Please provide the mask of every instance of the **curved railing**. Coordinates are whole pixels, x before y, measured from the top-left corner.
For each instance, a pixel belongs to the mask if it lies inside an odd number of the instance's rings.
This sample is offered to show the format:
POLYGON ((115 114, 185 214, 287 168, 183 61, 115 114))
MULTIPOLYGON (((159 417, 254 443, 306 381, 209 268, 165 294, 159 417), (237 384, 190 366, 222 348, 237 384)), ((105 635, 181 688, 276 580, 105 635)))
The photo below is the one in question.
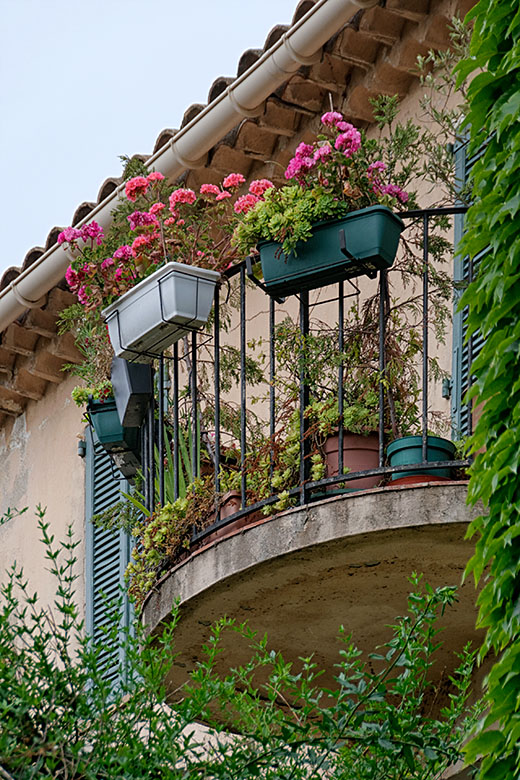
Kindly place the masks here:
MULTIPOLYGON (((152 510, 157 497, 162 504, 165 498, 165 419, 170 421, 169 445, 173 467, 173 497, 179 497, 186 443, 180 419, 180 404, 188 405, 191 431, 200 431, 200 410, 203 399, 198 379, 201 371, 202 350, 211 356, 212 404, 214 411, 211 429, 192 436, 189 445, 192 465, 199 462, 200 439, 206 437, 215 493, 215 515, 207 525, 194 530, 192 541, 198 543, 219 529, 277 503, 280 493, 272 486, 272 495, 249 504, 246 469, 248 401, 247 358, 251 326, 248 320, 248 295, 254 289, 247 277, 253 277, 250 264, 245 261, 227 270, 223 275, 223 283, 216 290, 211 332, 191 332, 187 338, 188 348, 182 353, 180 343, 175 344, 170 355, 158 355, 157 386, 163 389, 149 412, 143 430, 142 461, 146 504, 152 510), (222 363, 223 312, 231 283, 238 291, 238 342, 236 347, 239 351, 238 380, 239 436, 236 468, 240 473, 240 509, 227 517, 220 517, 223 426, 221 377, 222 363), (156 458, 156 446, 161 456, 156 458), (156 496, 156 479, 159 486, 156 496)), ((340 361, 337 367, 338 435, 338 475, 311 480, 309 426, 305 411, 309 403, 309 387, 303 363, 300 371, 297 407, 299 411, 299 483, 287 490, 290 505, 302 505, 327 496, 327 490, 339 485, 348 489, 349 482, 368 477, 380 477, 383 482, 411 470, 410 465, 390 466, 386 464, 385 415, 385 303, 387 271, 380 271, 378 280, 379 302, 379 453, 378 467, 345 473, 343 458, 344 367, 340 361)), ((431 329, 430 316, 431 250, 433 245, 432 224, 464 213, 466 208, 452 207, 403 212, 399 215, 408 223, 420 227, 421 256, 417 260, 419 270, 415 281, 420 285, 417 305, 421 307, 422 345, 420 409, 420 431, 422 446, 422 461, 413 465, 413 471, 418 472, 439 468, 462 469, 470 465, 466 458, 432 462, 427 460, 431 329)), ((277 403, 277 367, 275 356, 275 324, 280 302, 266 295, 268 332, 262 334, 268 343, 268 397, 265 424, 272 441, 275 435, 277 403)), ((339 282, 336 297, 320 303, 337 305, 338 341, 340 355, 344 350, 345 282, 339 282)), ((309 332, 310 310, 309 294, 302 292, 299 296, 299 331, 303 340, 309 332)), ((467 423, 471 426, 471 405, 468 405, 467 423)), ((471 342, 467 361, 471 364, 471 342)))

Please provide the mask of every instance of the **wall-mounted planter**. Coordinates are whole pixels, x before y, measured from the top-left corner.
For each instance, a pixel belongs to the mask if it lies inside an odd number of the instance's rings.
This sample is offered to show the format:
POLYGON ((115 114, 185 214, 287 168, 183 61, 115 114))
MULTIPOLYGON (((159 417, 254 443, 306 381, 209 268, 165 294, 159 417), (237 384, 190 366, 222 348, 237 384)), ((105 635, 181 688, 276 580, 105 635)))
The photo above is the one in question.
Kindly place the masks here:
POLYGON ((131 451, 137 454, 139 443, 139 429, 135 427, 122 427, 114 399, 108 399, 103 402, 95 400, 90 400, 87 408, 89 419, 103 448, 110 454, 131 451))
POLYGON ((278 242, 262 242, 258 244, 265 286, 271 295, 285 296, 365 274, 375 278, 377 271, 391 267, 395 258, 401 232, 404 227, 404 222, 387 207, 377 205, 349 213, 345 218, 319 223, 315 227, 310 240, 298 244, 296 254, 284 255, 278 242))
POLYGON ((101 313, 108 327, 110 340, 116 356, 137 362, 150 363, 155 355, 159 354, 191 330, 198 328, 206 323, 213 303, 215 285, 220 277, 218 272, 174 262, 170 262, 156 271, 123 295, 101 313))
MULTIPOLYGON (((412 465, 422 463, 422 436, 406 436, 395 440, 388 445, 387 454, 390 466, 397 466, 412 465)), ((428 481, 434 476, 434 481, 438 481, 451 478, 451 471, 450 467, 443 468, 439 467, 419 471, 413 469, 391 475, 394 483, 403 480, 402 484, 409 484, 411 476, 415 478, 413 482, 428 481)), ((446 461, 454 460, 455 452, 455 445, 449 440, 440 437, 428 435, 427 440, 427 462, 446 461)))
POLYGON ((114 397, 120 421, 124 427, 140 427, 153 394, 153 369, 151 365, 129 362, 121 358, 113 357, 111 372, 111 380, 114 397))

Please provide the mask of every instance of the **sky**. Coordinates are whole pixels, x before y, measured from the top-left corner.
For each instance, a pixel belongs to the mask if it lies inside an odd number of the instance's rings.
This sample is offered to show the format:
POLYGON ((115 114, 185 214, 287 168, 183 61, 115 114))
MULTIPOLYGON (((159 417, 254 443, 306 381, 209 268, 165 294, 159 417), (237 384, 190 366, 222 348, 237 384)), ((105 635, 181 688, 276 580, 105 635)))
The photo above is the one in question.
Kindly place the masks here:
POLYGON ((69 226, 77 206, 84 201, 96 201, 99 189, 107 177, 121 175, 120 155, 151 154, 157 136, 163 128, 179 128, 184 112, 193 103, 206 103, 210 86, 218 76, 235 76, 239 58, 245 49, 262 48, 268 32, 277 24, 290 24, 298 0, 45 0, 0 0, 0 141, 3 185, 0 189, 0 274, 9 266, 21 266, 28 249, 43 245, 52 226, 69 226))

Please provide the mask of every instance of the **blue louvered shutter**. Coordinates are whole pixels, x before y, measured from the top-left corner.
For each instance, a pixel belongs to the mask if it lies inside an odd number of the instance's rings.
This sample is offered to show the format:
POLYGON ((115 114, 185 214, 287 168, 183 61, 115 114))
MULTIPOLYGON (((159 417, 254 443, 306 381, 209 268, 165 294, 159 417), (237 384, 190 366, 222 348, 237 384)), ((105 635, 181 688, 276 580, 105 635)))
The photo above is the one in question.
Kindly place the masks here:
MULTIPOLYGON (((452 421, 454 438, 458 439, 472 432, 472 421, 469 407, 463 401, 470 380, 469 371, 470 365, 480 352, 483 341, 479 332, 474 333, 470 341, 466 342, 468 308, 458 311, 458 303, 467 284, 474 278, 485 251, 475 258, 471 266, 468 256, 462 256, 456 252, 464 230, 464 215, 456 215, 454 229, 454 242, 455 246, 454 269, 455 294, 454 299, 453 334, 452 401, 452 421)), ((468 141, 464 141, 455 148, 456 178, 462 187, 467 181, 471 169, 484 152, 484 146, 469 158, 467 152, 468 141)))
MULTIPOLYGON (((131 549, 131 538, 122 531, 104 530, 94 526, 90 520, 93 515, 110 507, 120 499, 120 491, 128 491, 128 483, 124 480, 99 442, 87 430, 86 443, 86 625, 88 634, 93 637, 93 642, 103 648, 100 658, 105 679, 112 680, 116 685, 120 677, 119 670, 124 668, 124 658, 121 643, 115 639, 109 642, 102 629, 110 621, 106 602, 119 598, 124 581, 124 573, 129 560, 131 549)), ((131 607, 125 595, 119 615, 119 626, 121 631, 129 626, 131 618, 131 607)))

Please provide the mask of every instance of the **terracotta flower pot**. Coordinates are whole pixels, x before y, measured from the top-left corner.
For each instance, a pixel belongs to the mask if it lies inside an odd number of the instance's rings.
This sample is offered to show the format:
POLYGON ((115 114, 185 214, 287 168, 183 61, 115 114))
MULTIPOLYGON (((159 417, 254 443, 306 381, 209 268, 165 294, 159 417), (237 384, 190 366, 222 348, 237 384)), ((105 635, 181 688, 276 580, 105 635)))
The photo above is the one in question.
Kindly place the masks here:
MULTIPOLYGON (((366 435, 356 434, 345 432, 343 436, 343 461, 344 469, 352 472, 372 469, 379 467, 379 439, 378 434, 374 433, 366 435)), ((338 476, 339 472, 339 438, 337 434, 326 439, 324 450, 326 457, 326 477, 338 476)), ((360 490, 374 487, 379 484, 381 476, 374 476, 355 479, 345 483, 347 488, 360 490)), ((331 486, 328 491, 334 490, 335 486, 331 486)))

